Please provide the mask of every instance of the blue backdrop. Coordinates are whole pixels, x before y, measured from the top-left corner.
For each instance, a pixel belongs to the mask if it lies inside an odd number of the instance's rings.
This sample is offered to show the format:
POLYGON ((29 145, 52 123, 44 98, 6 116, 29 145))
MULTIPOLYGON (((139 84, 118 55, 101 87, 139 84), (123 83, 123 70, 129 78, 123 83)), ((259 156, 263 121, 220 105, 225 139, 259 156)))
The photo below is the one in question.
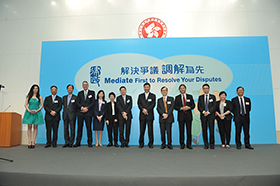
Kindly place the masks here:
MULTIPOLYGON (((193 95, 196 103, 198 97, 201 92, 200 88, 206 82, 210 84, 210 93, 217 95, 219 91, 226 90, 228 100, 236 96, 236 87, 241 86, 245 88, 245 96, 250 97, 252 102, 250 135, 252 144, 261 144, 276 143, 276 133, 272 85, 268 43, 267 37, 212 37, 210 38, 178 38, 144 39, 117 39, 70 41, 48 41, 42 43, 42 48, 40 78, 40 87, 43 98, 50 95, 50 87, 55 84, 58 88, 58 96, 67 95, 66 86, 71 83, 75 86, 74 95, 82 89, 82 81, 87 80, 90 84, 90 88, 96 92, 102 88, 105 92, 106 100, 108 101, 108 93, 112 91, 119 95, 119 87, 123 85, 127 87, 127 94, 133 96, 133 116, 131 132, 131 145, 138 145, 139 133, 139 110, 136 103, 139 94, 143 92, 143 82, 150 82, 152 87, 151 91, 155 93, 157 98, 161 97, 159 89, 164 85, 169 88, 169 95, 174 96, 179 95, 178 86, 183 83, 187 86, 187 92, 193 95)), ((203 144, 202 136, 198 134, 200 129, 198 110, 194 110, 195 121, 193 133, 198 144, 203 144)), ((154 134, 156 144, 161 144, 158 119, 158 115, 155 109, 154 134)), ((179 145, 179 135, 178 122, 174 121, 172 129, 173 145, 179 145)), ((46 143, 45 135, 46 130, 44 125, 39 125, 37 143, 46 143)), ((63 121, 60 121, 58 144, 64 144, 63 121)), ((107 130, 105 125, 102 141, 103 144, 107 144, 107 130)), ((231 143, 235 144, 235 129, 233 121, 231 143)), ((215 132, 215 138, 216 144, 220 144, 219 132, 215 132)), ((86 131, 84 127, 82 143, 86 144, 86 131)), ((145 145, 149 142, 145 133, 145 145)), ((176 121, 177 111, 173 112, 176 121)))

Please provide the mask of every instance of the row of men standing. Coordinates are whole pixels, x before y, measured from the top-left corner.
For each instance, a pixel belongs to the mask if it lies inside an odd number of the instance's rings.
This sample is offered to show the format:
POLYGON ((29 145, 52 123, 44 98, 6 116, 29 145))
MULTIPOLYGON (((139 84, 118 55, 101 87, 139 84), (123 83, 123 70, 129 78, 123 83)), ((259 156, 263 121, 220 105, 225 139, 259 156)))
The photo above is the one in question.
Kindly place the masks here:
MULTIPOLYGON (((44 105, 46 112, 45 116, 47 133, 47 141, 46 148, 52 146, 57 147, 57 133, 60 116, 60 110, 64 107, 63 111, 65 147, 77 147, 81 145, 83 126, 84 120, 87 128, 88 147, 92 147, 92 119, 94 115, 101 115, 106 119, 109 142, 108 147, 113 145, 112 131, 114 134, 114 145, 118 148, 118 127, 119 127, 121 147, 129 147, 129 143, 132 115, 131 111, 132 107, 132 97, 126 94, 126 89, 123 85, 120 89, 121 95, 117 97, 116 103, 114 100, 115 96, 114 92, 109 94, 110 102, 106 104, 105 100, 99 107, 100 113, 94 113, 94 106, 98 105, 95 101, 95 92, 88 89, 88 82, 84 81, 82 85, 84 90, 80 91, 77 96, 72 94, 74 86, 68 85, 67 89, 69 94, 63 97, 63 99, 56 95, 57 87, 51 87, 52 95, 45 98, 44 105), (74 146, 76 115, 78 119, 78 126, 76 142, 74 146), (51 142, 51 131, 53 128, 53 139, 51 142), (69 125, 71 133, 69 136, 69 125), (125 128, 125 137, 124 135, 125 128)), ((173 150, 172 143, 171 131, 174 120, 173 110, 178 110, 178 119, 180 135, 179 137, 181 149, 187 148, 192 149, 191 143, 192 141, 191 129, 192 121, 192 111, 195 107, 194 101, 192 95, 186 93, 186 86, 182 84, 179 88, 181 94, 177 95, 174 101, 173 97, 167 96, 168 92, 168 87, 161 87, 162 97, 157 100, 157 110, 159 114, 159 119, 162 145, 161 143, 161 149, 168 148, 173 150), (186 127, 187 131, 187 140, 185 145, 184 127, 186 127), (167 133, 167 144, 166 146, 165 133, 167 133)), ((144 136, 146 125, 148 126, 149 148, 153 148, 154 138, 153 132, 154 110, 156 103, 156 95, 150 92, 150 83, 145 83, 144 88, 145 92, 139 95, 137 103, 140 110, 139 118, 140 122, 140 127, 139 148, 144 148, 144 136)), ((216 100, 215 96, 209 93, 209 84, 203 85, 204 94, 199 96, 198 103, 203 131, 203 136, 205 149, 209 148, 207 133, 207 127, 209 123, 210 139, 210 148, 214 150, 214 123, 216 108, 216 100)), ((239 140, 236 138, 237 147, 241 147, 240 136, 242 126, 244 126, 244 120, 236 132, 239 133, 239 140)), ((250 147, 249 136, 244 128, 245 136, 245 145, 250 147)), ((247 115, 249 119, 250 108, 246 108, 248 114, 247 115)), ((247 124, 250 121, 246 119, 247 124)), ((234 117, 238 120, 239 117, 234 117)))

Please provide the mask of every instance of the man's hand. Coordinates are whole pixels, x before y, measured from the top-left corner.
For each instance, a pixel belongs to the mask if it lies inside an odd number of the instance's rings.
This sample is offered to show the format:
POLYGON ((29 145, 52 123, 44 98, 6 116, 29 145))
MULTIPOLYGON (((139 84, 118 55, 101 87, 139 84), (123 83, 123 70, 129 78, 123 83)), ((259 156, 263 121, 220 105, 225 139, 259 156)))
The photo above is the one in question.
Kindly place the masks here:
POLYGON ((82 111, 83 113, 88 112, 88 107, 82 107, 82 111))
POLYGON ((126 112, 122 112, 122 117, 125 119, 129 118, 127 117, 127 113, 126 112))
POLYGON ((188 106, 183 106, 185 107, 181 107, 181 111, 182 110, 186 111, 190 109, 190 107, 188 106))
POLYGON ((146 114, 147 116, 148 112, 144 107, 142 111, 145 116, 146 114))
POLYGON ((51 110, 50 114, 53 116, 57 115, 56 114, 56 112, 51 110))
POLYGON ((163 119, 167 119, 168 118, 168 114, 164 113, 163 115, 162 113, 163 119))
POLYGON ((204 112, 204 115, 205 117, 209 115, 209 112, 207 111, 208 112, 204 112))

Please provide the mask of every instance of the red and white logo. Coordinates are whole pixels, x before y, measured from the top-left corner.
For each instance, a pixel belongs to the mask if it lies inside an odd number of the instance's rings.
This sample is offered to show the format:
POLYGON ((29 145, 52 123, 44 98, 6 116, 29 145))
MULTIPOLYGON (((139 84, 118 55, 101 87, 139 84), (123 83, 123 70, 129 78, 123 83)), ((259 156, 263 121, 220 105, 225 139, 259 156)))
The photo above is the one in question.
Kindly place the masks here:
POLYGON ((150 17, 141 22, 140 26, 139 24, 138 32, 139 38, 165 38, 167 34, 167 29, 166 25, 161 19, 153 17, 150 17))

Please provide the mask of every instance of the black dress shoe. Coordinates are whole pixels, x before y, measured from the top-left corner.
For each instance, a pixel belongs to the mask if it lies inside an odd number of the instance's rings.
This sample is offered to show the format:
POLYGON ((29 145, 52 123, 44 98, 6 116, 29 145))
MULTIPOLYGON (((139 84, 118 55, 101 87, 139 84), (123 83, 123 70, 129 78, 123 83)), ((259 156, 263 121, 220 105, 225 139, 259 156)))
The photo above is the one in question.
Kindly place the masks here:
POLYGON ((125 146, 125 144, 121 144, 121 148, 124 148, 125 146))
POLYGON ((216 148, 214 146, 210 146, 210 149, 213 150, 216 148))
POLYGON ((71 148, 74 146, 71 144, 70 143, 68 147, 71 148))
POLYGON ((181 146, 180 144, 180 149, 182 149, 182 151, 185 147, 185 145, 183 143, 181 146))
POLYGON ((106 146, 109 147, 114 146, 112 145, 114 144, 110 143, 106 146))
POLYGON ((88 148, 89 146, 90 148, 94 146, 92 144, 88 144, 88 148))
POLYGON ((241 150, 241 146, 239 146, 235 147, 239 150, 241 150))
POLYGON ((152 150, 153 147, 154 146, 149 144, 149 146, 148 144, 149 148, 151 148, 152 150))
POLYGON ((208 146, 204 146, 204 149, 208 149, 209 147, 208 146))
POLYGON ((52 146, 50 144, 46 144, 44 148, 48 148, 52 146))
POLYGON ((32 149, 32 145, 28 145, 28 149, 32 149))
POLYGON ((188 149, 192 150, 193 148, 191 146, 187 146, 188 149))
POLYGON ((168 148, 172 150, 173 148, 173 146, 172 145, 168 145, 168 148))
POLYGON ((161 147, 161 149, 165 149, 166 147, 166 145, 162 144, 161 147))
POLYGON ((143 148, 144 146, 145 145, 141 143, 140 145, 139 143, 139 148, 143 148))
POLYGON ((65 148, 69 146, 69 144, 65 144, 65 146, 64 144, 62 148, 65 148))
POLYGON ((116 147, 120 147, 119 146, 116 142, 114 146, 116 147))
POLYGON ((245 146, 245 148, 250 150, 254 150, 255 149, 251 146, 245 146))
POLYGON ((126 148, 129 148, 129 146, 127 142, 125 145, 126 148))
POLYGON ((56 148, 57 146, 57 144, 55 142, 52 146, 54 147, 52 148, 56 148))
POLYGON ((82 146, 78 143, 77 143, 72 147, 77 147, 82 146))

